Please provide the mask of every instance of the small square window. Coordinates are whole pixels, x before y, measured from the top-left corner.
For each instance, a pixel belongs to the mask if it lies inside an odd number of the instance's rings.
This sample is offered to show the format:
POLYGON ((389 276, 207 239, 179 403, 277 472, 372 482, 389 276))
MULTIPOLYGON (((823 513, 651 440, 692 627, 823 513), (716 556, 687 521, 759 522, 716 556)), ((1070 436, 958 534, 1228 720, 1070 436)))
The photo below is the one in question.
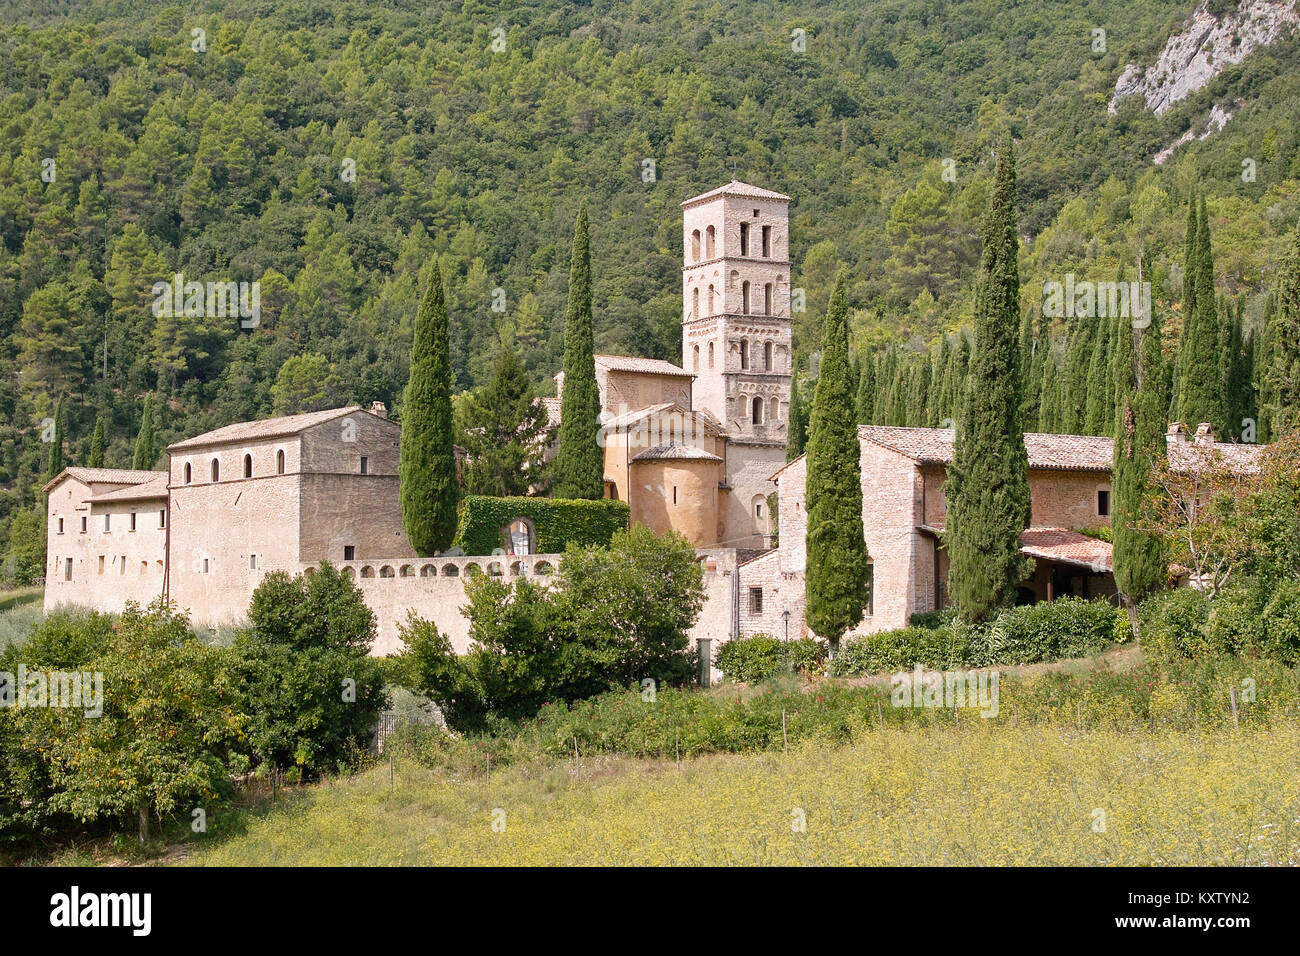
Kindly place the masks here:
POLYGON ((361 456, 360 461, 360 473, 364 475, 369 473, 368 470, 368 457, 364 456, 361 456))
POLYGON ((1110 515, 1110 490, 1099 490, 1097 494, 1097 502, 1098 514, 1104 517, 1110 515))
POLYGON ((763 588, 751 587, 749 590, 749 614, 752 616, 761 615, 763 611, 763 588))
POLYGON ((351 545, 346 545, 344 548, 344 561, 350 561, 355 560, 355 546, 351 545))

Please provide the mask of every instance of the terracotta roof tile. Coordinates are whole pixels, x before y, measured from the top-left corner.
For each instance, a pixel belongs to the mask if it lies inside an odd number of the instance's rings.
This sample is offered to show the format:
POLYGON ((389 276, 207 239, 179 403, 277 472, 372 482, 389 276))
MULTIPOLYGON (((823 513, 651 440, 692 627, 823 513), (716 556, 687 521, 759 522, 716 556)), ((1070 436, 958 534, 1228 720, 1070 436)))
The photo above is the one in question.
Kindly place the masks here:
POLYGON ((93 495, 89 500, 93 503, 158 499, 167 497, 169 480, 167 472, 155 473, 157 477, 145 482, 93 495))
POLYGON ((167 479, 167 472, 143 470, 76 467, 66 467, 41 489, 46 492, 65 477, 72 477, 87 484, 137 485, 152 481, 160 477, 167 479))
MULTIPOLYGON (((1024 437, 1030 469, 1098 471, 1109 471, 1112 464, 1112 444, 1110 438, 1090 436, 1026 433, 1024 437)), ((913 428, 882 426, 859 426, 859 437, 895 451, 920 463, 933 464, 948 464, 952 462, 955 433, 953 429, 913 428)))
POLYGON ((594 358, 596 364, 613 371, 658 374, 677 377, 694 377, 680 367, 666 361, 639 357, 596 354, 594 358))
MULTIPOLYGON (((1094 571, 1107 572, 1112 571, 1112 545, 1108 542, 1062 527, 1029 527, 1019 536, 1020 552, 1026 555, 1087 568, 1094 571)), ((944 525, 918 525, 919 530, 938 536, 943 535, 944 525)))
POLYGON ((181 450, 233 442, 259 440, 297 434, 313 426, 350 414, 373 414, 354 405, 339 408, 232 424, 181 441, 168 446, 168 450, 181 450))
POLYGON ((634 456, 631 460, 635 462, 646 460, 699 460, 717 462, 723 462, 721 458, 695 446, 685 445, 675 442, 667 442, 645 450, 634 456))
POLYGON ((725 185, 688 199, 681 203, 683 207, 710 200, 720 196, 731 196, 789 201, 791 197, 787 195, 733 179, 732 181, 725 185))

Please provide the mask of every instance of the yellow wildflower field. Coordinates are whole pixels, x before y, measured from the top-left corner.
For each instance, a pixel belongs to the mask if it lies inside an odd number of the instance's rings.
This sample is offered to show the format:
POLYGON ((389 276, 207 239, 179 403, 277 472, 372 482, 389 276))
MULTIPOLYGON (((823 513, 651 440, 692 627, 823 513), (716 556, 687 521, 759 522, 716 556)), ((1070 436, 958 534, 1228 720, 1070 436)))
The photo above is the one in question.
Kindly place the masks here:
POLYGON ((1247 731, 1127 733, 1040 726, 1010 727, 977 720, 956 727, 864 732, 847 744, 832 747, 809 742, 786 753, 709 756, 680 762, 608 758, 514 766, 485 779, 454 781, 412 764, 397 765, 391 792, 387 763, 352 779, 290 792, 269 814, 249 819, 239 833, 196 843, 187 862, 218 865, 667 865, 934 864, 1049 865, 1300 865, 1300 724, 1290 720, 1247 731))

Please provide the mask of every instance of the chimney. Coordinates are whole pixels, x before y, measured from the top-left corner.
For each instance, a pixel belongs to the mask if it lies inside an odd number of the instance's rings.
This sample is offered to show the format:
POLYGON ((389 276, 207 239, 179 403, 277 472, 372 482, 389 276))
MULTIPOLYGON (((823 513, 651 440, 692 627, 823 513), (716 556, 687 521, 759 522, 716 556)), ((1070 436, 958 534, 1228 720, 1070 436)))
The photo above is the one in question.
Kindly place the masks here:
POLYGON ((1200 423, 1195 434, 1195 443, 1199 445, 1215 444, 1215 436, 1210 423, 1200 423))
POLYGON ((388 411, 384 402, 380 401, 373 401, 370 407, 370 412, 380 418, 384 419, 388 419, 388 411))
POLYGON ((1188 440, 1188 431, 1185 425, 1180 422, 1173 422, 1168 426, 1166 437, 1167 444, 1184 443, 1188 440))

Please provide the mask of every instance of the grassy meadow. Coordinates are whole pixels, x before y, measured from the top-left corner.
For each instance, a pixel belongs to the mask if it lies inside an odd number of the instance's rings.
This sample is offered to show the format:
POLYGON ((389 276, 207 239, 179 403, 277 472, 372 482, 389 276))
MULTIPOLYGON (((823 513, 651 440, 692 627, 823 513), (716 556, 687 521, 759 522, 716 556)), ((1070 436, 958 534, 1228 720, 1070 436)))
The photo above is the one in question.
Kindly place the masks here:
POLYGON ((1286 718, 1239 730, 1121 732, 975 720, 949 727, 863 729, 841 745, 807 740, 784 752, 728 754, 673 760, 597 756, 518 763, 492 774, 452 775, 403 760, 394 765, 392 788, 387 761, 355 777, 281 792, 276 804, 212 821, 212 832, 176 848, 167 861, 203 865, 526 865, 672 864, 995 865, 1300 865, 1300 722, 1286 718))

